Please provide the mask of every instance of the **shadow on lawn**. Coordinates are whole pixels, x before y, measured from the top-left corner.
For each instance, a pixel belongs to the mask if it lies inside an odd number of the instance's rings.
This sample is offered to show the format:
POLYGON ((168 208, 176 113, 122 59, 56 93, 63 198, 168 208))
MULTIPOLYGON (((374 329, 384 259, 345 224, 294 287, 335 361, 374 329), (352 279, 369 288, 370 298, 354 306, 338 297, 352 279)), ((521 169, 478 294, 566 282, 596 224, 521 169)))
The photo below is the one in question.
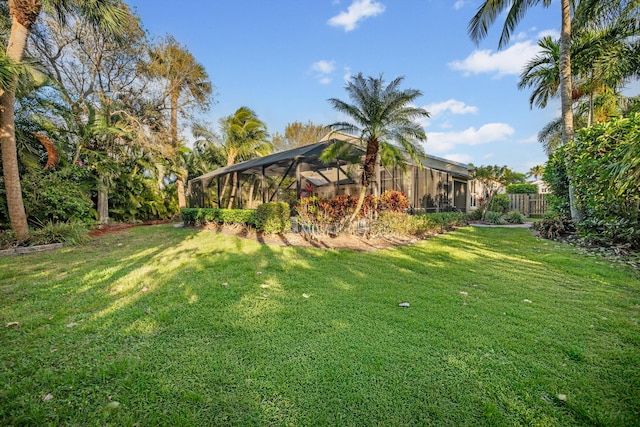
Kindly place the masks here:
MULTIPOLYGON (((10 339, 5 330, 0 335, 5 343, 19 347, 31 340, 41 343, 30 349, 32 360, 6 364, 15 395, 34 396, 46 388, 56 396, 56 411, 38 402, 32 420, 84 424, 111 399, 119 401, 123 409, 108 419, 117 425, 144 421, 150 424, 328 424, 483 424, 487 407, 496 408, 498 424, 526 423, 533 405, 536 416, 551 416, 561 423, 562 411, 540 402, 540 398, 558 393, 558 381, 586 395, 600 383, 573 384, 576 371, 592 369, 578 358, 568 360, 563 355, 586 346, 591 318, 602 302, 580 300, 594 285, 581 283, 579 260, 561 264, 518 254, 517 232, 509 231, 500 239, 482 239, 486 232, 467 229, 418 244, 370 253, 290 247, 275 247, 210 232, 157 226, 162 239, 151 239, 145 232, 128 231, 52 258, 23 264, 47 280, 33 290, 22 284, 20 298, 3 296, 3 302, 16 304, 16 312, 24 313, 24 329, 10 339), (52 285, 59 296, 29 314, 30 302, 21 297, 45 296, 52 285), (551 276, 555 269, 575 269, 577 277, 569 286, 557 286, 551 276), (78 322, 64 334, 47 338, 47 328, 63 328, 68 321, 78 322), (42 368, 55 371, 55 375, 37 377, 42 368), (411 301, 411 309, 398 308, 401 301, 411 301), (50 312, 59 313, 52 321, 47 319, 50 312)), ((630 375, 610 366, 607 372, 617 400, 610 412, 620 411, 628 421, 636 400, 621 380, 630 375)), ((602 421, 587 404, 577 405, 575 423, 602 421)), ((23 399, 3 413, 21 413, 23 399)))

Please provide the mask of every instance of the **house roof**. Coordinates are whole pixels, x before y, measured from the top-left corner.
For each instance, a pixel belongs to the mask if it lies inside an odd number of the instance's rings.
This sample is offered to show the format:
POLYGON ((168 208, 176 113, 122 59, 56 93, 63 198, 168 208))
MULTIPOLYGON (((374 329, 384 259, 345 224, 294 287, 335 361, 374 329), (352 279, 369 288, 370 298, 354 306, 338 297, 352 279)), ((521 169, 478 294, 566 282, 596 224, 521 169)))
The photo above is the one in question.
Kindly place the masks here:
MULTIPOLYGON (((299 147, 265 156, 256 158, 228 166, 219 168, 191 180, 192 181, 209 181, 215 177, 231 173, 238 172, 248 174, 262 174, 262 168, 268 168, 270 174, 284 174, 288 172, 294 160, 301 161, 322 167, 327 167, 318 158, 325 149, 336 142, 345 140, 345 138, 335 138, 329 139, 326 136, 323 140, 317 143, 299 147)), ((425 167, 449 173, 456 177, 469 179, 473 167, 457 162, 429 155, 425 155, 421 163, 425 167)), ((353 137, 350 137, 349 143, 353 141, 353 137)), ((354 148, 362 149, 358 147, 354 143, 354 148)))

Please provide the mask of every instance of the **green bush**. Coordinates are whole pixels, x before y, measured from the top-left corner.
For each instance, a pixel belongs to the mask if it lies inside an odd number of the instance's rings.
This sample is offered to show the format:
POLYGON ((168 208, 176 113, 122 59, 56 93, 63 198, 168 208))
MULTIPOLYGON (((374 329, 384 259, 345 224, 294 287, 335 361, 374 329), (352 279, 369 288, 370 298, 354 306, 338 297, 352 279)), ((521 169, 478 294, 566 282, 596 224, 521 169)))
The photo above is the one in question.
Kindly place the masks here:
POLYGON ((500 212, 502 214, 507 212, 510 206, 510 200, 508 196, 504 194, 497 194, 492 200, 488 208, 488 211, 500 212))
POLYGON ((506 192, 509 194, 538 194, 538 186, 534 184, 511 184, 506 187, 506 192))
POLYGON ((469 212, 467 215, 467 219, 471 221, 477 221, 482 219, 483 214, 483 210, 482 208, 478 208, 469 212))
POLYGON ((203 225, 207 223, 230 224, 239 224, 252 226, 256 223, 254 210, 238 209, 199 208, 186 208, 182 210, 182 217, 185 225, 203 225))
POLYGON ((514 210, 513 211, 509 211, 504 217, 505 221, 511 224, 523 224, 525 221, 525 216, 520 211, 514 210))
POLYGON ((288 203, 282 202, 272 202, 268 203, 265 203, 257 207, 255 218, 256 226, 257 229, 267 234, 282 233, 290 229, 291 228, 290 217, 290 209, 288 203))
POLYGON ((15 246, 17 242, 16 235, 14 231, 10 229, 8 230, 0 231, 0 250, 9 248, 15 246))
POLYGON ((391 235, 410 236, 423 234, 426 222, 417 216, 413 216, 403 212, 385 211, 381 211, 376 221, 371 224, 370 233, 376 235, 386 236, 391 235))
POLYGON ((503 218, 503 214, 500 212, 491 211, 487 211, 484 217, 484 221, 490 224, 501 225, 506 223, 505 219, 503 218))
POLYGON ((71 166, 58 170, 30 170, 21 181, 23 191, 26 214, 32 222, 39 224, 45 224, 49 222, 57 223, 71 220, 83 222, 90 224, 94 222, 96 213, 90 198, 90 183, 93 178, 90 172, 85 168, 78 166, 71 166))
POLYGON ((63 243, 73 245, 82 244, 88 240, 88 230, 85 224, 77 222, 68 222, 70 223, 60 222, 56 223, 50 222, 43 227, 32 232, 29 243, 32 245, 41 245, 57 243, 63 243))

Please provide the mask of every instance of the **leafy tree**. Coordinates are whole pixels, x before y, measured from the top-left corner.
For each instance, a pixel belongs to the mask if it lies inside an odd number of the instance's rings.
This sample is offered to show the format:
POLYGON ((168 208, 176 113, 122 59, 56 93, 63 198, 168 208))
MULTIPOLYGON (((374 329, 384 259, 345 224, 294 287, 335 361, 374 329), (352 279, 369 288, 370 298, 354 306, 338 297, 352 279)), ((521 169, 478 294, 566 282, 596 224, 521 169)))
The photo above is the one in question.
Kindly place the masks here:
MULTIPOLYGON (((95 27, 106 34, 117 35, 127 26, 129 14, 126 7, 120 0, 43 0, 25 0, 19 1, 9 0, 9 14, 11 18, 11 30, 7 43, 6 55, 9 60, 15 63, 20 63, 23 58, 28 35, 40 14, 44 5, 54 11, 54 16, 65 23, 71 13, 75 19, 85 19, 95 27)), ((14 112, 17 76, 14 76, 13 82, 5 89, 0 90, 0 142, 2 146, 2 158, 4 181, 9 215, 12 227, 18 239, 25 239, 29 233, 22 195, 18 163, 15 132, 15 117, 14 112)))
POLYGON ((144 70, 151 76, 160 80, 164 86, 163 103, 167 103, 170 116, 169 121, 169 139, 172 149, 171 158, 173 162, 178 198, 178 204, 181 209, 186 207, 184 183, 186 172, 180 163, 182 148, 182 142, 179 138, 178 114, 186 115, 189 109, 196 106, 203 110, 208 108, 212 91, 212 85, 204 68, 185 47, 179 45, 175 39, 169 36, 148 51, 150 59, 144 70))
POLYGON ((50 136, 58 137, 59 141, 66 139, 66 148, 75 163, 82 162, 90 167, 95 175, 95 187, 97 191, 97 209, 100 222, 105 223, 109 220, 109 196, 111 183, 121 169, 122 158, 130 147, 133 133, 126 126, 130 113, 122 101, 125 96, 140 90, 142 85, 137 72, 138 63, 144 52, 145 35, 134 16, 130 16, 128 24, 121 35, 119 44, 95 31, 83 21, 73 21, 63 25, 51 18, 45 18, 32 33, 29 52, 41 59, 51 77, 56 83, 61 102, 66 106, 66 111, 58 110, 65 119, 66 135, 57 130, 49 131, 50 136))
POLYGON ((474 179, 480 183, 484 193, 482 199, 481 208, 483 211, 483 217, 493 200, 501 189, 511 184, 520 184, 525 182, 525 174, 519 173, 512 170, 506 166, 491 165, 475 167, 474 172, 474 179))
POLYGON ((402 157, 401 148, 413 159, 419 162, 424 153, 420 143, 426 141, 426 134, 418 119, 429 117, 429 113, 425 109, 412 106, 414 101, 422 95, 421 91, 414 89, 399 89, 404 77, 397 77, 386 86, 382 76, 365 78, 362 73, 358 73, 347 83, 346 87, 351 103, 334 98, 329 99, 330 104, 339 112, 351 117, 352 122, 337 122, 327 126, 335 132, 343 131, 357 136, 360 142, 367 148, 362 166, 361 190, 355 210, 346 225, 350 225, 359 213, 364 201, 379 158, 385 163, 401 162, 402 157))
POLYGON ((274 147, 274 151, 283 151, 302 146, 312 144, 318 142, 326 135, 327 131, 326 127, 322 125, 317 125, 309 121, 305 124, 297 121, 286 125, 284 136, 277 133, 274 134, 272 138, 272 143, 274 147))

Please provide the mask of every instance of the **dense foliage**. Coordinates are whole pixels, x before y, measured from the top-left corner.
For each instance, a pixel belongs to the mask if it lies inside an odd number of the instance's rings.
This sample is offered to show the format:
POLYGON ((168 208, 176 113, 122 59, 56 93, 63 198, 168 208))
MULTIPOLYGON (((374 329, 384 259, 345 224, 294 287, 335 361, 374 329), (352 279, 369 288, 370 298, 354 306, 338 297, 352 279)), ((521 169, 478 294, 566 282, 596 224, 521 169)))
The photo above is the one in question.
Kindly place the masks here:
POLYGON ((251 226, 256 224, 256 210, 240 209, 229 209, 207 208, 187 208, 182 210, 182 217, 185 225, 204 225, 208 223, 227 224, 249 225, 251 226))
POLYGON ((640 142, 640 114, 636 113, 627 118, 617 118, 579 131, 574 142, 569 147, 571 154, 570 160, 579 206, 584 213, 584 220, 579 225, 580 232, 592 239, 619 244, 629 244, 640 249, 640 164, 638 158, 640 142))
MULTIPOLYGON (((575 188, 577 204, 585 217, 577 226, 578 231, 591 240, 606 244, 622 244, 640 249, 640 155, 640 114, 634 113, 625 118, 615 118, 610 121, 597 124, 579 131, 574 142, 557 150, 550 157, 545 170, 544 177, 553 191, 552 202, 552 212, 557 219, 568 218, 569 190, 569 175, 575 188)), ((562 229, 567 227, 559 225, 551 228, 562 229)))
POLYGON ((533 184, 511 184, 506 186, 506 192, 509 194, 534 194, 538 193, 538 189, 537 185, 533 184))
POLYGON ((256 228, 261 231, 267 234, 282 233, 291 229, 290 214, 290 208, 288 203, 282 202, 271 202, 269 203, 264 203, 257 207, 255 218, 256 228))

